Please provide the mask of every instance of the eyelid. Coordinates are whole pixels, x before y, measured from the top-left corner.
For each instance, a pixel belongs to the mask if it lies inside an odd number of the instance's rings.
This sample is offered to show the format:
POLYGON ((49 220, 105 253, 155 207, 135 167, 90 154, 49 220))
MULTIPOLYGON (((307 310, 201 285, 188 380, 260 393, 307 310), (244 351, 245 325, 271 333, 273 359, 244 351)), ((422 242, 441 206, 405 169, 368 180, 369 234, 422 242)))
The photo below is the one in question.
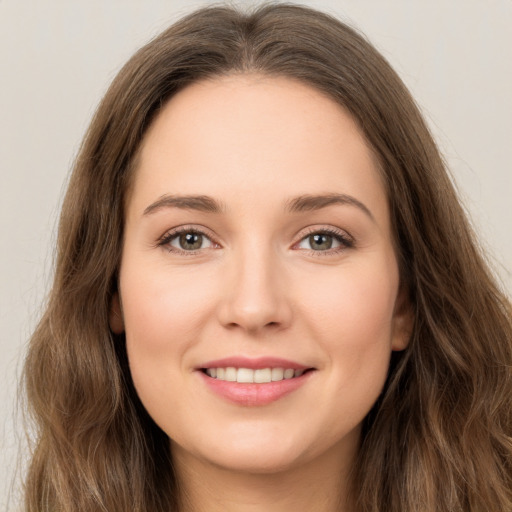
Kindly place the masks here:
MULTIPOLYGON (((299 240, 292 245, 292 249, 304 251, 315 256, 324 256, 333 255, 354 247, 355 241, 353 237, 346 231, 332 226, 313 225, 306 228, 300 235, 299 240), (334 237, 341 245, 337 247, 325 250, 301 249, 297 247, 302 241, 313 234, 326 234, 334 237)), ((191 224, 193 225, 184 225, 169 229, 156 241, 156 247, 162 247, 173 253, 182 254, 191 256, 213 248, 220 248, 221 245, 211 231, 203 226, 191 224), (197 233, 207 238, 215 247, 206 248, 194 250, 183 250, 176 247, 171 248, 170 242, 183 233, 197 233)))
POLYGON ((317 225, 313 226, 306 227, 306 232, 302 232, 298 241, 294 243, 292 247, 296 250, 302 250, 315 256, 331 256, 347 250, 355 246, 355 240, 347 231, 331 226, 324 226, 317 225), (301 249, 297 247, 304 239, 314 234, 326 234, 334 237, 341 245, 337 247, 325 250, 301 249))
POLYGON ((220 245, 216 239, 206 227, 195 225, 182 225, 168 230, 156 241, 156 247, 162 247, 168 251, 173 253, 189 255, 194 255, 208 249, 212 249, 212 247, 208 248, 186 251, 176 247, 170 246, 170 242, 181 234, 184 233, 195 233, 200 234, 208 239, 217 249, 220 245))

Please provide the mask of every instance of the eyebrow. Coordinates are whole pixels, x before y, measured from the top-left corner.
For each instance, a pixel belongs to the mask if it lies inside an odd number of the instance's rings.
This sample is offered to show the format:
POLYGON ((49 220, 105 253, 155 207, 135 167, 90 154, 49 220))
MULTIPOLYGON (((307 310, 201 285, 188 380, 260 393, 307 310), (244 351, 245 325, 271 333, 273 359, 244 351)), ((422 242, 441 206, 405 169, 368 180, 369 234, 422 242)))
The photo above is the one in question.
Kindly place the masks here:
POLYGON ((356 207, 366 214, 371 220, 375 222, 374 216, 366 205, 352 196, 344 194, 332 193, 331 194, 315 195, 303 195, 290 199, 286 204, 286 210, 292 213, 295 212, 300 212, 318 210, 335 204, 348 205, 356 207))
MULTIPOLYGON (((319 210, 335 204, 354 206, 366 214, 371 220, 375 222, 374 217, 366 205, 352 196, 344 194, 332 193, 331 194, 309 195, 302 195, 288 200, 285 204, 285 211, 293 213, 319 210)), ((143 216, 148 215, 164 208, 174 208, 200 211, 207 213, 224 213, 227 209, 224 204, 209 196, 203 195, 164 195, 147 207, 144 211, 143 216)))
POLYGON ((188 195, 184 196, 174 195, 164 195, 145 209, 143 215, 148 215, 157 211, 163 208, 174 208, 194 210, 209 213, 223 213, 226 209, 223 204, 209 196, 201 195, 188 195))

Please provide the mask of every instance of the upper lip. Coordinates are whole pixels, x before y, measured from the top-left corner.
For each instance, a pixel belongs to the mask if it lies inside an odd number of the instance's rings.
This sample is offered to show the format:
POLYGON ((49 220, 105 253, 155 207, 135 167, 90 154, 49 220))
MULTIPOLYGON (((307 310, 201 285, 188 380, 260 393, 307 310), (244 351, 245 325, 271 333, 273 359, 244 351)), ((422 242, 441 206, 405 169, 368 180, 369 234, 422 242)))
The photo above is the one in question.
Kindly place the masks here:
POLYGON ((273 368, 279 368, 299 370, 305 370, 311 367, 286 359, 273 357, 264 357, 252 358, 240 356, 233 356, 206 362, 197 367, 201 369, 229 367, 254 369, 273 368))

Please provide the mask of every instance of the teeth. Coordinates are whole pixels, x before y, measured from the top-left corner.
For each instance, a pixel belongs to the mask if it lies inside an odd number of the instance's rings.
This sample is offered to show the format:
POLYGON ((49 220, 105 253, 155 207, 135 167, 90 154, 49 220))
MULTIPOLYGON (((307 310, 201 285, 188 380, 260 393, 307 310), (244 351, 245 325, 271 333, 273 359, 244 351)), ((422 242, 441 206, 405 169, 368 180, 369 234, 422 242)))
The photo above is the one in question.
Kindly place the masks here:
POLYGON ((272 381, 271 374, 272 373, 270 368, 265 368, 267 369, 258 369, 254 371, 254 382, 257 383, 267 383, 272 381))
POLYGON ((294 377, 294 370, 292 369, 285 369, 284 372, 284 379, 289 379, 294 377))
POLYGON ((232 367, 229 367, 225 369, 225 375, 224 380, 233 382, 237 380, 237 372, 236 368, 232 367))
POLYGON ((254 376, 255 372, 253 370, 244 368, 240 368, 239 370, 238 368, 237 374, 236 381, 242 383, 250 383, 254 382, 254 376))
POLYGON ((226 368, 221 367, 217 368, 210 368, 206 369, 206 373, 211 377, 220 380, 243 383, 268 383, 301 376, 304 372, 304 370, 299 370, 279 368, 267 368, 252 370, 254 369, 228 367, 226 368))
POLYGON ((274 381, 278 381, 283 380, 284 376, 284 369, 280 368, 273 368, 271 371, 271 380, 274 381))

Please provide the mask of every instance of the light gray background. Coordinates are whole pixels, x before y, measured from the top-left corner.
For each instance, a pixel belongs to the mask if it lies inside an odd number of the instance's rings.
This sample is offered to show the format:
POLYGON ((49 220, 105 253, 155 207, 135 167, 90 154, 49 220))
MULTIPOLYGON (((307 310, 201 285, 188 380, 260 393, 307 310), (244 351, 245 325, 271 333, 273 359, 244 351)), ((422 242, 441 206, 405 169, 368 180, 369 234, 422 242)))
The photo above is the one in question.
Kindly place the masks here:
MULTIPOLYGON (((137 48, 183 14, 207 2, 148 0, 0 0, 0 220, 1 226, 0 355, 0 510, 15 510, 16 491, 8 502, 12 476, 15 472, 18 446, 24 435, 16 405, 17 385, 26 341, 37 320, 52 274, 52 253, 57 215, 69 169, 89 120, 99 100, 119 68, 137 48)), ((442 149, 483 245, 490 251, 493 264, 506 290, 512 296, 512 50, 512 0, 305 0, 305 4, 326 10, 362 29, 399 72, 422 108, 442 149)))

